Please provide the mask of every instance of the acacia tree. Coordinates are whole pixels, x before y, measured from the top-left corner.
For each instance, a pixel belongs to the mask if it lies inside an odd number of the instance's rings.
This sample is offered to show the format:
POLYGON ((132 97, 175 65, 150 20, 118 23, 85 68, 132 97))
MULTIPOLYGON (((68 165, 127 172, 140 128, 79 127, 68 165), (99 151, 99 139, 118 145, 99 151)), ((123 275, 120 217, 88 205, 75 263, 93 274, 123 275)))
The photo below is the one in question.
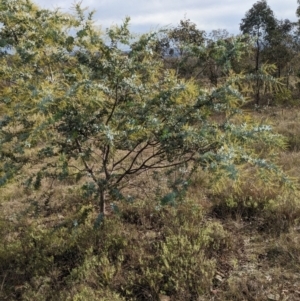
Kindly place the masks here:
POLYGON ((192 80, 186 81, 178 78, 175 71, 163 69, 163 62, 158 60, 153 51, 156 46, 157 37, 156 33, 145 34, 132 43, 127 18, 122 25, 107 30, 106 35, 98 31, 92 22, 92 13, 86 14, 79 5, 75 5, 76 13, 70 16, 59 11, 42 10, 28 0, 5 0, 1 2, 0 21, 3 25, 0 31, 1 54, 0 59, 0 81, 2 88, 0 92, 0 185, 4 186, 11 181, 20 181, 26 189, 47 189, 46 185, 53 186, 58 181, 70 178, 82 184, 82 189, 94 196, 102 215, 105 210, 105 204, 108 199, 122 196, 122 190, 135 177, 146 171, 170 170, 181 167, 190 172, 200 168, 216 170, 221 168, 229 176, 236 177, 235 165, 247 162, 275 171, 276 167, 259 158, 251 149, 251 140, 261 141, 272 146, 283 143, 280 137, 272 133, 270 127, 245 122, 241 123, 231 121, 232 117, 239 112, 238 108, 245 100, 237 85, 245 77, 232 74, 223 84, 211 90, 201 89, 192 80), (124 43, 132 49, 128 55, 121 50, 124 43), (216 114, 223 116, 218 123, 212 116, 216 114), (111 43, 104 43, 108 38, 111 43))
POLYGON ((243 34, 247 34, 253 37, 255 45, 255 63, 254 72, 257 76, 256 93, 255 91, 256 104, 259 105, 260 99, 260 90, 262 83, 259 76, 261 64, 261 53, 263 48, 267 46, 269 37, 271 33, 276 27, 276 20, 273 13, 272 9, 268 5, 266 0, 262 0, 255 3, 250 10, 246 12, 245 18, 243 18, 240 24, 240 29, 243 34))

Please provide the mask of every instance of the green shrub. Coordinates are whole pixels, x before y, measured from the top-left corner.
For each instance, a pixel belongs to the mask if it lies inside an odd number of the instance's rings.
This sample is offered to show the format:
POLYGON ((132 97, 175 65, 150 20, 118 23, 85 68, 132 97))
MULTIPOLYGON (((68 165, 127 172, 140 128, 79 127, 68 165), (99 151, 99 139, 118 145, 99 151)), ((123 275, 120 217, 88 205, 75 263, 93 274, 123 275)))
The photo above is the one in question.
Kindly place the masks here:
POLYGON ((296 104, 296 102, 293 97, 292 92, 290 89, 284 88, 274 94, 274 100, 276 105, 285 106, 292 106, 296 104))
POLYGON ((20 219, 15 229, 17 240, 5 240, 0 250, 2 275, 6 275, 1 293, 4 300, 13 295, 12 300, 124 300, 157 300, 160 293, 184 301, 186 297, 193 298, 209 293, 216 270, 217 263, 213 254, 227 249, 230 243, 230 238, 220 223, 206 220, 201 208, 189 200, 174 207, 167 206, 155 208, 146 203, 123 205, 124 214, 107 217, 99 226, 94 227, 94 212, 85 207, 76 215, 77 225, 72 220, 55 229, 47 228, 37 223, 28 224, 20 219), (135 217, 131 220, 129 212, 135 217))

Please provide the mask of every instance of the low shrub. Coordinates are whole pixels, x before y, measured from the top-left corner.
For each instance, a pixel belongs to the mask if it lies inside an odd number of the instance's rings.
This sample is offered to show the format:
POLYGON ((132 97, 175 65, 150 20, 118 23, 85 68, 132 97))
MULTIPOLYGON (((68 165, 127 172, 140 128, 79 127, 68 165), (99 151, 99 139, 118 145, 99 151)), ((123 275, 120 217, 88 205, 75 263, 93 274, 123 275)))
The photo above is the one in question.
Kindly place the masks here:
MULTIPOLYGON (((3 300, 135 300, 158 300, 159 295, 165 295, 175 300, 196 300, 199 296, 209 295, 213 282, 218 264, 217 254, 221 255, 232 247, 231 236, 217 220, 207 220, 201 207, 193 201, 186 201, 175 206, 152 206, 145 202, 141 202, 135 205, 129 204, 120 205, 121 213, 108 216, 98 225, 95 224, 95 212, 85 207, 74 217, 63 224, 53 228, 47 228, 41 224, 19 220, 12 231, 2 239, 0 251, 0 278, 2 285, 1 296, 3 300)), ((2 222, 2 231, 6 223, 2 222)))

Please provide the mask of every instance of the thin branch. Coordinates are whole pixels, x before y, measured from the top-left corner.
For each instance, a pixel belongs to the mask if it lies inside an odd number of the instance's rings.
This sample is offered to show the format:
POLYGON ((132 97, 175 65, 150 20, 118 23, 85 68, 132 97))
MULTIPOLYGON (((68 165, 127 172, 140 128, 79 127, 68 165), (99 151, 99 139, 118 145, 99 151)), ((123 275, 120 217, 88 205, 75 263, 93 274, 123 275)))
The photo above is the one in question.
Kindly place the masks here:
MULTIPOLYGON (((145 146, 142 147, 136 154, 132 160, 131 164, 130 165, 127 169, 120 177, 117 181, 116 184, 120 183, 125 176, 129 174, 130 174, 130 170, 131 170, 134 164, 139 156, 149 145, 149 143, 146 143, 145 146)), ((150 156, 153 157, 153 156, 154 155, 150 156)))
MULTIPOLYGON (((87 162, 85 161, 83 157, 81 157, 82 160, 86 170, 87 170, 87 171, 91 176, 95 183, 99 183, 98 182, 94 174, 92 169, 88 166, 87 162)), ((82 149, 79 143, 78 139, 75 139, 76 144, 78 149, 80 153, 82 153, 82 149)))
POLYGON ((76 166, 74 165, 68 165, 69 168, 73 168, 79 171, 79 172, 83 172, 85 170, 82 170, 76 166))
POLYGON ((164 165, 154 166, 164 161, 165 160, 160 160, 150 165, 142 165, 138 168, 131 170, 128 172, 123 174, 115 183, 115 185, 119 183, 126 175, 135 174, 133 173, 138 173, 139 175, 144 172, 151 170, 167 168, 178 166, 189 162, 190 161, 194 160, 194 155, 197 153, 193 153, 186 159, 175 163, 164 165))
MULTIPOLYGON (((136 161, 140 154, 142 154, 142 152, 148 148, 149 144, 149 142, 145 144, 145 146, 140 149, 135 156, 132 161, 128 169, 127 170, 127 171, 131 170, 131 169, 136 161)), ((153 154, 150 158, 154 156, 153 154)))
POLYGON ((149 147, 153 148, 159 144, 160 143, 159 141, 155 142, 152 143, 148 141, 145 146, 147 147, 143 147, 140 151, 135 151, 137 147, 143 143, 144 142, 139 142, 135 147, 119 160, 115 163, 114 162, 112 170, 114 170, 114 169, 117 165, 121 163, 132 154, 135 153, 137 154, 137 156, 139 155, 149 147))
MULTIPOLYGON (((132 168, 136 161, 139 155, 145 150, 148 145, 146 144, 136 155, 133 159, 130 165, 127 169, 120 177, 116 182, 117 185, 126 175, 134 173, 140 169, 141 168, 138 168, 134 169, 134 172, 132 172, 132 168)), ((147 162, 153 158, 159 155, 165 153, 162 151, 160 151, 155 153, 146 159, 140 167, 144 165, 147 162)))
POLYGON ((138 142, 140 143, 137 143, 135 147, 124 156, 119 160, 115 163, 113 165, 113 169, 119 164, 125 160, 130 154, 134 153, 135 149, 143 142, 138 142))
POLYGON ((108 162, 108 158, 110 151, 110 147, 108 144, 105 151, 105 153, 103 161, 103 166, 105 174, 107 181, 110 177, 110 174, 107 167, 108 162))
POLYGON ((174 163, 165 165, 156 165, 158 164, 164 161, 165 160, 162 160, 155 162, 150 165, 147 165, 143 163, 140 167, 134 170, 132 170, 133 172, 131 173, 134 173, 138 171, 140 169, 144 170, 155 169, 160 169, 174 167, 188 162, 194 159, 194 155, 197 153, 193 152, 187 159, 174 163))

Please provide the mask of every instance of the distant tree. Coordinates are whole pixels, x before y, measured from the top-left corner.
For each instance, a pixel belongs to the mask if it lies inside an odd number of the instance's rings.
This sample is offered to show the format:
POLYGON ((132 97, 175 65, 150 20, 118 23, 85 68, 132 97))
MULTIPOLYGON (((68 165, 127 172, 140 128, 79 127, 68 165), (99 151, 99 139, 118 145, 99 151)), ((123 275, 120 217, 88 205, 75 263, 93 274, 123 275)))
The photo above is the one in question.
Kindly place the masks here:
POLYGON ((157 50, 161 52, 165 56, 169 55, 170 56, 182 56, 186 53, 187 49, 186 45, 200 45, 204 43, 205 37, 205 32, 201 30, 197 29, 197 25, 189 20, 191 19, 184 19, 180 21, 178 26, 169 28, 162 31, 161 39, 157 42, 157 50))
POLYGON ((276 76, 280 78, 283 74, 284 69, 287 69, 285 74, 287 86, 288 86, 288 80, 291 67, 290 64, 292 60, 297 54, 297 43, 294 38, 294 32, 293 34, 294 24, 290 20, 286 19, 287 20, 276 20, 276 25, 275 29, 271 31, 268 37, 268 44, 263 51, 263 60, 275 64, 277 68, 277 72, 276 76))
MULTIPOLYGON (((266 0, 262 0, 255 3, 250 10, 246 12, 245 18, 243 18, 240 24, 240 29, 243 34, 247 34, 251 36, 254 40, 255 46, 255 63, 254 72, 258 75, 259 71, 261 62, 261 54, 263 49, 269 42, 269 37, 271 33, 275 30, 276 26, 276 20, 273 13, 272 9, 268 5, 266 0)), ((256 104, 259 105, 260 101, 260 97, 261 79, 257 75, 257 84, 255 96, 256 100, 256 104)))
POLYGON ((155 50, 160 54, 165 61, 166 68, 175 69, 177 75, 186 78, 194 78, 201 81, 208 79, 213 86, 217 86, 219 78, 228 75, 228 71, 232 68, 232 62, 237 61, 241 58, 241 54, 247 52, 249 46, 245 38, 229 36, 229 33, 225 30, 215 30, 206 38, 205 32, 197 29, 195 24, 188 20, 181 20, 179 26, 162 32, 157 41, 155 50))
POLYGON ((202 74, 208 78, 210 82, 213 86, 218 86, 220 78, 226 79, 229 75, 230 71, 232 71, 234 62, 240 61, 241 57, 247 53, 249 48, 249 44, 245 38, 241 36, 229 36, 229 33, 225 30, 217 30, 212 32, 206 40, 206 46, 200 49, 194 48, 194 53, 197 54, 198 59, 202 74))
POLYGON ((206 40, 216 42, 220 40, 225 40, 231 37, 230 33, 226 30, 228 29, 216 29, 218 30, 213 30, 209 33, 208 34, 206 40))
POLYGON ((191 22, 189 19, 183 19, 185 20, 181 20, 179 25, 171 30, 170 30, 168 34, 171 41, 171 50, 173 50, 174 54, 182 56, 185 53, 187 44, 188 45, 199 45, 203 44, 205 32, 201 30, 197 29, 196 24, 191 22))
POLYGON ((298 6, 296 12, 297 17, 299 18, 298 21, 298 29, 300 29, 300 0, 297 0, 298 6))
POLYGON ((205 39, 205 32, 201 30, 197 29, 196 24, 192 22, 188 19, 183 19, 185 20, 181 20, 178 26, 163 31, 157 41, 156 47, 156 51, 160 53, 165 60, 167 65, 176 70, 177 74, 186 77, 191 77, 193 73, 195 67, 194 56, 191 50, 191 46, 203 46, 205 39))
MULTIPOLYGON (((188 183, 189 177, 197 168, 222 172, 233 179, 237 177, 236 165, 246 163, 253 164, 273 173, 277 168, 259 157, 252 148, 252 141, 265 143, 272 147, 283 144, 280 136, 272 133, 270 127, 248 122, 241 117, 242 123, 231 118, 240 111, 238 107, 246 101, 238 88, 246 76, 228 73, 226 80, 213 89, 202 89, 191 80, 180 79, 174 70, 165 69, 153 51, 156 47, 157 37, 155 33, 143 35, 133 43, 128 29, 129 19, 125 20, 122 26, 112 27, 104 36, 93 24, 92 13, 88 14, 76 3, 74 15, 64 14, 57 10, 43 10, 28 0, 2 0, 0 8, 0 21, 3 25, 0 29, 0 82, 2 87, 0 91, 0 186, 4 186, 11 181, 17 181, 29 191, 54 189, 56 183, 68 179, 80 186, 85 197, 91 197, 98 206, 101 218, 105 211, 105 204, 112 199, 127 199, 123 192, 135 178, 146 172, 151 173, 162 171, 183 170, 179 186, 188 183), (128 55, 124 54, 121 44, 132 48, 128 55)), ((191 35, 188 41, 198 43, 201 37, 191 35)), ((219 57, 226 59, 226 47, 220 50, 219 57)))

